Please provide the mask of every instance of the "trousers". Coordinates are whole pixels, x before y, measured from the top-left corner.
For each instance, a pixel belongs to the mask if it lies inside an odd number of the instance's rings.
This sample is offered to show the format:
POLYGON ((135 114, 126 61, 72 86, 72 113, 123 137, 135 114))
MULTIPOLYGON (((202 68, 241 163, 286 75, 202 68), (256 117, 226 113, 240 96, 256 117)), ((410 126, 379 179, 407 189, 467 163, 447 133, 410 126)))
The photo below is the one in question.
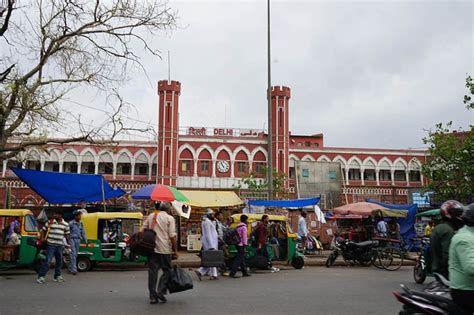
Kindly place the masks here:
POLYGON ((47 273, 49 269, 49 266, 51 262, 53 257, 55 258, 55 267, 54 278, 55 278, 61 275, 62 259, 64 247, 63 245, 57 245, 47 244, 47 257, 44 261, 43 259, 38 275, 40 277, 44 277, 47 273))
POLYGON ((166 294, 167 290, 167 284, 169 280, 169 276, 171 268, 171 254, 164 254, 152 253, 148 258, 148 282, 149 292, 150 298, 157 298, 159 294, 166 294), (163 271, 158 284, 158 274, 160 269, 163 271))
POLYGON ((235 275, 239 267, 240 267, 241 270, 243 275, 247 274, 247 270, 245 258, 245 246, 237 246, 237 254, 233 261, 232 268, 230 274, 231 275, 235 275))
POLYGON ((80 246, 80 239, 71 239, 71 249, 70 258, 69 271, 74 273, 77 272, 77 258, 80 246))

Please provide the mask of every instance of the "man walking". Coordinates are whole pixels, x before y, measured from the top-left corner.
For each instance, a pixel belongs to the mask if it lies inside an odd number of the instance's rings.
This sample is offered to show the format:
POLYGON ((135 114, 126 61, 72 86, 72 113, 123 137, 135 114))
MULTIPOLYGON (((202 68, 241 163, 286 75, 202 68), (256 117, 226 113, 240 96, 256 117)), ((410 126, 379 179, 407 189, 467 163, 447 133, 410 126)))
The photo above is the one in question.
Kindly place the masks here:
POLYGON ((74 219, 69 223, 70 235, 70 243, 71 249, 70 258, 70 262, 68 270, 73 275, 77 275, 77 260, 78 252, 80 247, 81 239, 87 244, 87 239, 81 219, 82 217, 82 211, 76 210, 74 213, 74 219))
POLYGON ((41 232, 41 240, 46 241, 47 247, 46 246, 47 257, 42 263, 38 275, 37 282, 41 284, 45 284, 45 276, 49 270, 49 266, 54 255, 55 261, 55 269, 53 281, 58 282, 63 282, 66 280, 62 277, 61 272, 64 244, 64 237, 69 243, 69 237, 70 231, 68 223, 63 220, 61 212, 57 210, 53 215, 53 218, 46 223, 41 232))
MULTIPOLYGON (((201 238, 202 246, 203 250, 218 250, 218 233, 216 224, 214 216, 214 211, 211 209, 207 209, 203 218, 202 225, 202 234, 201 238)), ((195 271, 200 281, 203 276, 209 274, 210 276, 210 280, 218 280, 217 267, 202 267, 195 271)))
POLYGON ((306 247, 307 239, 309 232, 307 226, 306 220, 307 214, 306 210, 302 209, 301 211, 300 209, 300 216, 298 222, 298 235, 301 239, 302 249, 303 247, 303 253, 306 252, 306 247))
POLYGON ((245 248, 248 244, 248 237, 247 224, 248 216, 244 214, 239 217, 241 222, 237 225, 236 229, 238 234, 240 238, 240 242, 237 246, 237 254, 234 259, 231 271, 229 277, 233 278, 237 278, 236 273, 239 267, 240 267, 242 273, 245 278, 250 276, 247 271, 245 260, 245 248))
POLYGON ((175 219, 170 215, 171 211, 171 205, 168 203, 163 203, 159 204, 155 204, 155 209, 154 213, 148 216, 144 223, 143 228, 152 229, 156 234, 154 253, 148 257, 148 281, 150 304, 155 304, 159 301, 162 303, 166 303, 165 295, 167 290, 167 284, 169 277, 169 273, 171 269, 171 264, 172 256, 176 258, 178 257, 175 219), (158 287, 157 289, 158 273, 161 268, 163 273, 159 281, 158 287))

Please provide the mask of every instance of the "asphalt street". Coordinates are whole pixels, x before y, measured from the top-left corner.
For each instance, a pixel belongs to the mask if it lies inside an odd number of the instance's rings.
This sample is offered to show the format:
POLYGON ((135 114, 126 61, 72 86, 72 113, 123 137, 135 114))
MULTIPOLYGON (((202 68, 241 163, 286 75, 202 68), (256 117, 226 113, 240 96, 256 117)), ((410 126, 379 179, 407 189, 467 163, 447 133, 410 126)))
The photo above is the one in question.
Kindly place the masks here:
POLYGON ((91 271, 74 276, 66 274, 66 283, 56 283, 52 281, 52 269, 48 275, 46 284, 40 285, 35 282, 36 277, 34 273, 26 270, 12 271, 0 273, 0 314, 46 314, 50 315, 93 314, 239 314, 397 314, 400 306, 391 293, 403 282, 415 288, 410 267, 404 267, 397 271, 391 272, 369 267, 336 267, 328 269, 323 267, 307 267, 301 270, 288 269, 275 273, 258 273, 249 278, 232 279, 224 277, 217 281, 204 280, 200 283, 193 274, 195 281, 193 290, 167 296, 169 303, 154 305, 148 304, 147 273, 145 269, 91 271))

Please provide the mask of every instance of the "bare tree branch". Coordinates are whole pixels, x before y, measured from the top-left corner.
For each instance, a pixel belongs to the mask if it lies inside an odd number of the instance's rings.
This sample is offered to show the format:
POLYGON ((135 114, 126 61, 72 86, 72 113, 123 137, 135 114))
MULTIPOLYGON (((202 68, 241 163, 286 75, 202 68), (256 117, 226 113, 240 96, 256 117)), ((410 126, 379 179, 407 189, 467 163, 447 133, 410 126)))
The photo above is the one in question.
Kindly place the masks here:
POLYGON ((15 7, 15 0, 8 0, 8 6, 4 9, 0 9, 0 35, 12 48, 10 54, 2 55, 0 59, 0 69, 4 69, 0 74, 0 159, 10 158, 32 146, 44 146, 52 143, 61 144, 82 141, 104 144, 114 143, 114 139, 121 134, 134 131, 149 132, 149 128, 137 128, 128 124, 122 112, 130 105, 120 96, 118 87, 124 83, 132 66, 137 66, 145 72, 145 68, 141 61, 141 55, 143 51, 160 58, 160 51, 151 47, 146 34, 150 36, 176 28, 176 13, 168 7, 166 1, 138 0, 112 0, 108 1, 72 0, 33 0, 22 2, 22 7, 15 7), (76 87, 85 87, 98 90, 108 95, 105 104, 113 109, 107 114, 102 124, 88 125, 72 113, 64 109, 61 101, 76 87), (64 139, 50 140, 48 136, 51 132, 63 134, 71 119, 77 122, 79 131, 77 135, 66 134, 64 139), (12 11, 16 22, 11 24, 12 11))

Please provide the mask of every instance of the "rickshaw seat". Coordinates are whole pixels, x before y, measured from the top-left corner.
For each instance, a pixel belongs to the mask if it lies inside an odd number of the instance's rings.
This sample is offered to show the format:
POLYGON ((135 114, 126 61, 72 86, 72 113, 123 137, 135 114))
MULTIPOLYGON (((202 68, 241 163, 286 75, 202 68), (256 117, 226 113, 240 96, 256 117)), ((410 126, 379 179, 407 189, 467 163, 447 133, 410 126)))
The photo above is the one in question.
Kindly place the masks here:
POLYGON ((369 241, 358 242, 360 243, 355 243, 356 246, 361 247, 376 246, 380 243, 377 241, 367 240, 369 241))

